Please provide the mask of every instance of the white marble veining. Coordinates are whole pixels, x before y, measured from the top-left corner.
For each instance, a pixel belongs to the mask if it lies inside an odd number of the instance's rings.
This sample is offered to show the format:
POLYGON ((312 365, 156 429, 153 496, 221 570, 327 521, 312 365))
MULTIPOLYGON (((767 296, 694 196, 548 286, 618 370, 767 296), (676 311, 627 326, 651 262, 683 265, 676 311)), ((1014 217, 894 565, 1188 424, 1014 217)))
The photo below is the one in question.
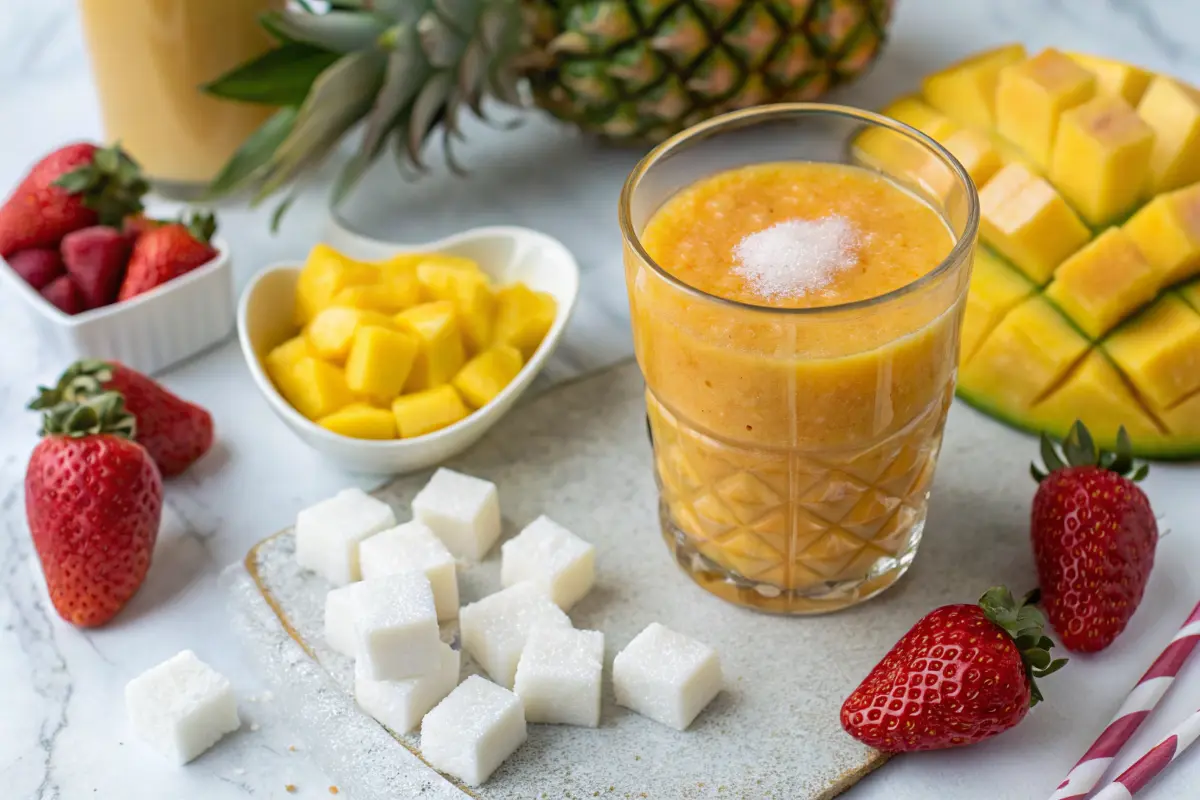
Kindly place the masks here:
MULTIPOLYGON (((242 557, 253 541, 287 523, 298 508, 351 483, 370 484, 324 465, 274 418, 251 384, 237 349, 230 341, 165 375, 167 385, 213 410, 220 436, 219 452, 167 488, 168 510, 149 580, 127 610, 110 626, 85 633, 61 622, 48 605, 23 519, 22 478, 37 422, 21 408, 37 382, 49 380, 64 366, 42 350, 13 298, 0 297, 0 683, 0 781, 6 797, 57 800, 80 798, 165 798, 328 797, 329 781, 310 765, 285 728, 272 721, 271 702, 247 701, 262 690, 232 640, 216 576, 221 567, 242 557), (229 676, 243 699, 244 727, 209 754, 183 769, 167 765, 128 736, 121 690, 128 678, 186 646, 229 676)), ((416 218, 394 232, 410 241, 481 222, 514 222, 542 228, 565 240, 586 271, 580 311, 547 379, 561 379, 627 355, 630 347, 612 187, 618 185, 634 154, 589 148, 582 164, 521 144, 523 135, 552 143, 566 135, 538 123, 527 133, 494 134, 463 150, 475 170, 470 183, 435 182, 418 189, 395 187, 402 208, 406 192, 440 201, 427 208, 408 202, 416 218), (592 170, 588 185, 605 191, 572 189, 570 168, 592 170), (492 154, 512 153, 512 160, 494 164, 492 154)), ((914 86, 920 74, 984 45, 1010 40, 1111 54, 1200 82, 1200 7, 1192 0, 900 0, 894 41, 879 67, 841 99, 870 107, 914 86)), ((1149 649, 1164 641, 1200 593, 1200 580, 1179 569, 1159 573, 1132 631, 1101 657, 1078 658, 1068 680, 1087 680, 1095 686, 1096 707, 1068 708, 1047 704, 1017 731, 973 749, 897 759, 849 793, 854 800, 919 800, 933 796, 1006 800, 1004 773, 1019 769, 1027 748, 1056 748, 1065 772, 1151 658, 1149 649), (1039 718, 1061 722, 1065 716, 1079 722, 1061 742, 1039 733, 1039 718)), ((99 136, 99 124, 73 0, 0 0, 0 188, 12 185, 31 161, 66 140, 99 136)), ((225 234, 235 247, 238 286, 265 263, 303 255, 328 216, 323 194, 315 189, 297 201, 278 236, 267 232, 266 211, 221 210, 225 234)), ((1154 501, 1171 519, 1175 533, 1163 544, 1163 559, 1194 564, 1200 557, 1196 526, 1195 469, 1160 469, 1148 484, 1154 501)), ((1199 663, 1191 666, 1121 762, 1127 762, 1200 702, 1199 663)), ((1188 798, 1200 780, 1200 756, 1187 755, 1146 796, 1153 798, 1188 798)), ((1048 795, 1061 773, 1044 775, 1048 795)))

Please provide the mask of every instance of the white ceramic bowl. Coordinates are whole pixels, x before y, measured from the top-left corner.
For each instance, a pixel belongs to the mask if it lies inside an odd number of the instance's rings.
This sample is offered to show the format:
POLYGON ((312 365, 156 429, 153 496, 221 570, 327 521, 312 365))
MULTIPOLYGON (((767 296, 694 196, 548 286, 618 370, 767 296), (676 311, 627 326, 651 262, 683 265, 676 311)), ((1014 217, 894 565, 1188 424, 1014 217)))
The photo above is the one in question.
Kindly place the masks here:
POLYGON ((331 433, 302 416, 279 394, 263 368, 261 359, 274 347, 296 334, 293 316, 295 290, 300 268, 292 264, 272 265, 259 273, 241 295, 237 320, 240 343, 251 374, 275 414, 303 440, 342 468, 355 472, 379 474, 403 473, 436 465, 472 445, 509 410, 552 354, 570 318, 578 294, 579 272, 576 260, 562 243, 542 233, 519 227, 484 227, 419 246, 389 244, 340 230, 326 237, 330 244, 347 255, 364 260, 378 260, 409 251, 448 253, 474 259, 497 285, 520 281, 556 297, 557 317, 541 345, 510 384, 490 403, 450 427, 413 439, 377 441, 355 439, 331 433))
POLYGON ((219 342, 234 328, 235 310, 230 249, 219 236, 212 241, 219 255, 207 264, 132 299, 73 315, 66 314, 45 300, 0 258, 0 292, 17 299, 29 311, 41 342, 66 362, 84 358, 114 359, 147 374, 158 372, 219 342))

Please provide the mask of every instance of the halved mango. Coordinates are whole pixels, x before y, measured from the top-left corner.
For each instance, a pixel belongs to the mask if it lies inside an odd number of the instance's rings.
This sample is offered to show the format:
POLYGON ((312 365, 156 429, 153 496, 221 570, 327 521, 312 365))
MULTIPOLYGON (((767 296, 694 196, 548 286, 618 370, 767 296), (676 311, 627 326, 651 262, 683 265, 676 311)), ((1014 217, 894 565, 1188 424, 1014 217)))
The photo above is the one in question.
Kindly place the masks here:
POLYGON ((279 386, 281 392, 291 405, 308 419, 316 421, 352 403, 355 399, 347 384, 343 371, 330 363, 315 357, 306 357, 294 365, 284 384, 279 386))
POLYGON ((492 401, 519 373, 523 363, 522 355, 517 349, 508 345, 501 344, 484 351, 467 362, 452 380, 452 384, 471 407, 478 409, 492 401))
POLYGON ((985 185, 1004 165, 1005 161, 1000 151, 995 145, 992 139, 985 134, 973 129, 961 129, 939 140, 947 150, 959 160, 977 187, 985 185))
POLYGON ((1155 143, 1151 159, 1151 173, 1147 186, 1147 194, 1158 194, 1182 187, 1200 180, 1200 91, 1165 76, 1156 76, 1143 96, 1137 108, 1138 115, 1155 131, 1155 143))
POLYGON ((1146 260, 1132 238, 1120 228, 1109 228, 1070 257, 1056 270, 1053 280, 1046 289, 1046 296, 1053 301, 1089 336, 1097 339, 1106 333, 1117 323, 1155 297, 1159 284, 1158 273, 1146 260))
POLYGON ((1041 168, 1048 168, 1060 117, 1064 111, 1087 101, 1094 95, 1096 82, 1093 75, 1059 51, 1049 48, 1026 61, 1006 66, 999 73, 995 99, 996 128, 1000 134, 1018 146, 1041 168))
POLYGON ((1010 44, 976 54, 927 77, 922 82, 922 94, 932 107, 962 123, 982 128, 994 128, 994 108, 998 74, 1006 66, 1022 60, 1027 55, 1022 44, 1010 44))
POLYGON ((387 328, 392 327, 392 318, 378 312, 339 306, 331 306, 319 312, 305 330, 305 335, 313 351, 321 357, 336 363, 343 363, 348 354, 356 333, 362 326, 373 325, 387 328))
POLYGON ((416 337, 389 327, 366 325, 356 330, 346 363, 346 381, 350 389, 360 396, 379 402, 389 402, 401 392, 413 368, 419 347, 416 337))
POLYGON ((446 384, 435 388, 398 397, 391 406, 400 438, 410 438, 423 435, 447 427, 468 416, 470 412, 453 386, 446 384))
POLYGON ((404 392, 413 392, 437 387, 448 382, 464 363, 465 355, 460 327, 454 305, 448 301, 437 301, 421 304, 399 314, 394 318, 399 328, 413 334, 417 339, 419 346, 412 369, 404 386, 404 392))
POLYGON ((1096 77, 1097 94, 1113 97, 1119 97, 1132 106, 1137 105, 1153 77, 1153 73, 1135 65, 1109 58, 1076 52, 1068 52, 1067 55, 1078 64, 1092 73, 1096 77))
POLYGON ((1155 304, 1111 334, 1102 345, 1107 353, 1155 408, 1166 409, 1193 392, 1200 390, 1200 314, 1176 295, 1168 293, 1162 296, 1155 304))
POLYGON ((304 326, 321 310, 330 305, 337 294, 347 287, 371 283, 377 280, 379 275, 378 269, 373 265, 357 261, 342 254, 325 244, 317 244, 311 250, 297 280, 295 300, 295 317, 297 324, 304 326))
POLYGON ((354 403, 318 420, 320 426, 335 433, 352 438, 372 440, 387 440, 397 438, 395 416, 390 410, 377 408, 365 403, 354 403))
POLYGON ((881 113, 898 121, 905 123, 937 140, 958 130, 960 127, 943 114, 914 96, 901 98, 884 108, 881 113))
POLYGON ((1200 312, 1200 281, 1196 281, 1178 288, 1179 294, 1192 308, 1200 312))
POLYGON ((983 248, 979 248, 975 255, 962 329, 960 349, 960 362, 965 364, 1008 311, 1035 291, 1035 287, 1020 273, 983 248))
POLYGON ((1124 215, 1138 203, 1149 174, 1150 160, 1155 140, 1154 132, 1123 99, 1115 96, 1101 96, 1066 111, 1061 115, 1049 172, 1050 180, 1089 224, 1098 227, 1124 215))
POLYGON ((518 349, 526 359, 531 357, 554 323, 557 313, 557 303, 553 296, 544 292, 536 292, 520 282, 500 288, 496 296, 497 308, 493 336, 493 343, 510 345, 518 349))
POLYGON ((1014 163, 1004 167, 979 191, 982 236, 984 240, 1040 286, 1049 280, 1055 269, 1067 256, 1079 249, 1090 237, 1088 229, 1051 184, 1022 165, 1014 163))
POLYGON ((972 397, 986 399, 986 403, 1002 413, 1019 416, 1024 414, 1088 351, 1089 343, 1050 303, 1040 296, 1034 296, 1020 304, 1006 315, 960 371, 959 386, 972 397))
POLYGON ((1058 438, 1064 438, 1077 419, 1085 420, 1090 432, 1101 448, 1110 449, 1115 447, 1118 430, 1123 425, 1134 441, 1157 439, 1162 433, 1154 419, 1150 417, 1123 380, 1115 367, 1097 350, 1088 354, 1076 370, 1046 397, 1036 403, 1027 416, 1027 421, 1058 438))
POLYGON ((1161 286, 1172 285, 1200 273, 1200 183, 1177 191, 1156 197, 1128 220, 1124 228, 1159 274, 1161 286))

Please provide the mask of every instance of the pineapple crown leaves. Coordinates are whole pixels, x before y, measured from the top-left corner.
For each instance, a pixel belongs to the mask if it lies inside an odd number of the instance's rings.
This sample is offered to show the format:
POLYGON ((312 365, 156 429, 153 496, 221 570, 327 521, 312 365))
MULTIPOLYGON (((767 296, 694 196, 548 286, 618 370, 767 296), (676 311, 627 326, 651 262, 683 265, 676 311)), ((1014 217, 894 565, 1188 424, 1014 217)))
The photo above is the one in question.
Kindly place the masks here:
POLYGON ((1046 622, 1043 613, 1034 605, 1040 597, 1036 589, 1018 603, 1008 588, 1000 586, 991 588, 979 599, 979 605, 989 620, 1002 629, 1011 637, 1020 653, 1030 687, 1031 698, 1030 705, 1035 706, 1044 699, 1035 679, 1047 677, 1060 669, 1067 663, 1067 659, 1052 659, 1050 652, 1055 644, 1044 632, 1046 622))
POLYGON ((333 205, 340 202, 391 142, 405 171, 426 169, 420 155, 431 134, 440 129, 448 166, 461 174, 450 140, 463 138, 458 125, 463 108, 488 122, 481 104, 486 95, 513 105, 523 104, 511 62, 523 43, 521 0, 342 0, 319 12, 310 3, 264 15, 260 23, 279 42, 277 47, 205 85, 205 92, 228 99, 277 106, 281 108, 245 141, 208 188, 208 196, 216 198, 251 188, 253 206, 291 185, 291 193, 279 206, 271 223, 274 230, 305 178, 332 153, 348 131, 363 122, 363 136, 356 153, 344 166, 333 188, 333 205))
POLYGON ((1122 426, 1118 429, 1115 452, 1098 449, 1090 433, 1082 421, 1076 420, 1063 442, 1058 447, 1044 432, 1041 437, 1040 452, 1044 468, 1035 463, 1031 465, 1031 474, 1039 483, 1051 473, 1068 467, 1095 466, 1115 473, 1136 482, 1141 481, 1149 472, 1148 464, 1134 462, 1132 454, 1132 444, 1126 429, 1122 426))
POLYGON ((54 185, 73 195, 79 195, 84 206, 97 212, 100 224, 118 227, 126 217, 144 210, 142 199, 149 190, 148 184, 141 174, 140 167, 118 144, 96 150, 91 163, 65 173, 54 181, 54 185))
POLYGON ((136 418, 125 409, 123 396, 116 392, 102 392, 95 395, 82 398, 78 402, 64 401, 44 410, 39 435, 44 436, 52 435, 80 438, 92 435, 107 434, 133 440, 136 433, 136 418))
POLYGON ((107 362, 96 360, 81 360, 70 365, 60 376, 53 387, 39 386, 37 396, 26 405, 29 410, 40 411, 50 411, 62 404, 77 404, 89 398, 94 397, 104 392, 104 384, 113 378, 113 366, 107 362))

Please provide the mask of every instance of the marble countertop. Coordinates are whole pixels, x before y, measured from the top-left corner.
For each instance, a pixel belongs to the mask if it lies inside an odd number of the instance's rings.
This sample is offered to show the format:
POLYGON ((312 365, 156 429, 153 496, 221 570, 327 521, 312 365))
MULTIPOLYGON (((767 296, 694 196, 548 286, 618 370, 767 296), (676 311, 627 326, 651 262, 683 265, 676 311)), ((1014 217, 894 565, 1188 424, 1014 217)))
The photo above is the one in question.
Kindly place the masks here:
MULTIPOLYGON (((231 634, 217 576, 222 566, 242 558, 252 542, 288 523, 298 509, 350 484, 371 485, 374 480, 346 475, 323 463, 275 419, 253 387, 235 344, 231 340, 164 375, 168 386, 212 409, 220 434, 219 451, 170 487, 153 571, 128 609, 101 631, 80 631, 61 622, 48 604, 24 521, 21 479, 37 425, 21 408, 35 385, 53 378, 64 365, 40 347, 29 321, 12 298, 0 297, 0 542, 0 782, 14 799, 327 797, 330 780, 311 765, 289 731, 278 722, 231 634), (243 700, 244 729, 186 769, 167 765, 127 735, 122 690, 127 679, 188 646, 230 677, 243 700)), ((878 69, 840 98, 870 108, 915 85, 919 76, 951 59, 990 44, 1019 39, 1034 49, 1049 45, 1114 55, 1200 82, 1200 7, 1192 0, 900 0, 894 41, 878 69)), ((472 184, 443 184, 442 205, 408 206, 413 215, 395 235, 413 240, 480 222, 515 222, 545 229, 564 240, 578 255, 585 274, 580 310, 542 383, 563 379, 622 359, 631 353, 612 193, 576 188, 551 165, 534 163, 522 181, 508 182, 485 156, 506 149, 503 140, 485 137, 477 146, 472 184)), ((1074 675, 1097 686, 1095 709, 1063 709, 1049 704, 1039 713, 1080 720, 1071 741, 1056 744, 1015 733, 965 751, 898 758, 846 795, 855 800, 916 800, 933 796, 1006 800, 1004 772, 1019 769, 1025 747, 1061 748, 1061 770, 1044 775, 1047 796, 1147 663, 1154 643, 1163 643, 1200 594, 1200 580, 1183 567, 1156 577, 1136 625, 1144 631, 1123 638, 1101 658, 1080 658, 1074 675)), ((0 18, 0 186, 12 186, 29 163, 63 141, 101 135, 73 0, 4 0, 0 18)), ((225 234, 234 247, 238 286, 268 262, 302 256, 326 223, 327 207, 319 185, 300 198, 277 236, 267 232, 267 211, 222 210, 225 234)), ((1161 469, 1148 484, 1153 501, 1168 515, 1176 533, 1163 543, 1163 560, 1186 565, 1200 559, 1194 524, 1200 505, 1193 490, 1197 469, 1161 469)), ((1200 667, 1195 663, 1125 756, 1145 749, 1200 702, 1200 667)), ((1200 779, 1200 754, 1184 757, 1146 796, 1166 799, 1188 796, 1200 779)), ((604 171, 605 186, 618 184, 635 155, 589 150, 587 168, 604 171)), ((532 136, 555 142, 569 135, 535 122, 532 136)), ((508 142, 521 151, 519 131, 508 142)))

